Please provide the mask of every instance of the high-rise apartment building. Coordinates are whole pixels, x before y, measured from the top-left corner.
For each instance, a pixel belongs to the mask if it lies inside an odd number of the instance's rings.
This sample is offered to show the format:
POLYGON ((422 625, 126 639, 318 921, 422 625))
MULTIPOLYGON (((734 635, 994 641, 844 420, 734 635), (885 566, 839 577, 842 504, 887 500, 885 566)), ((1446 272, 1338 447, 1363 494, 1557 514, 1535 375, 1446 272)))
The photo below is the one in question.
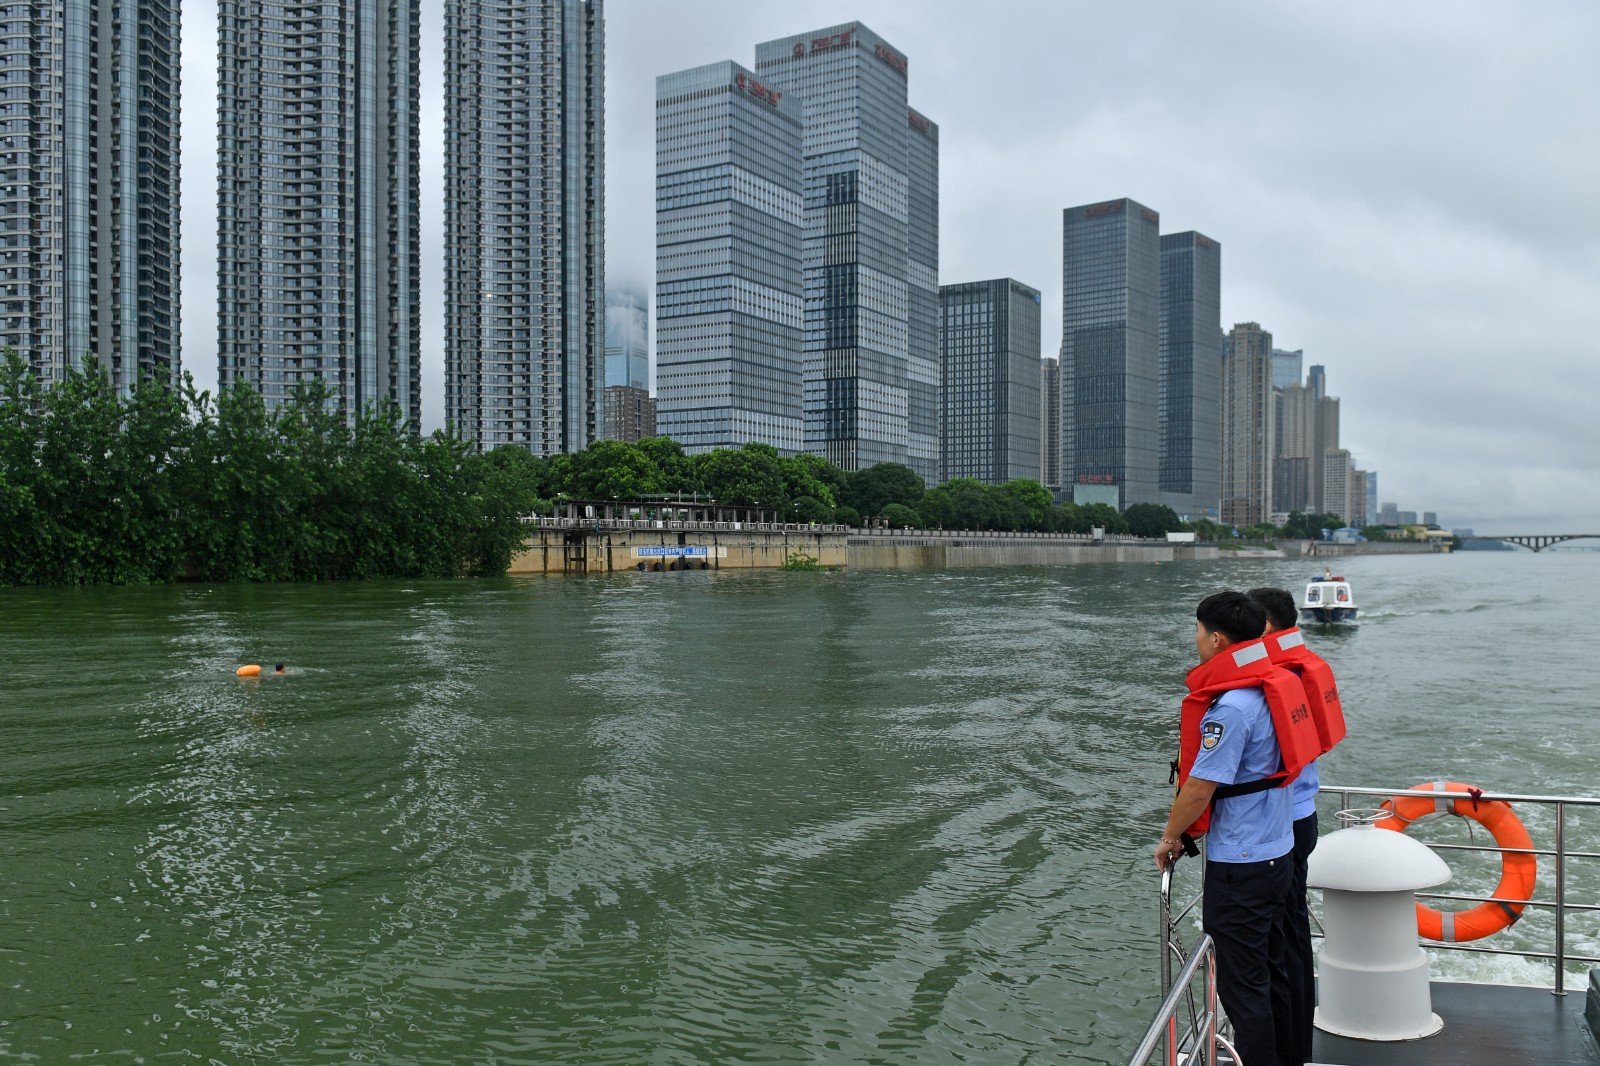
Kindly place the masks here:
POLYGON ((1063 337, 1061 353, 1063 390, 1062 471, 1064 487, 1078 503, 1103 502, 1121 508, 1140 502, 1159 502, 1159 426, 1161 257, 1158 213, 1130 199, 1120 199, 1065 209, 1063 225, 1063 337))
POLYGON ((324 379, 348 419, 367 405, 394 403, 415 428, 420 410, 419 221, 419 0, 351 0, 314 4, 291 0, 227 0, 218 7, 220 49, 218 91, 218 263, 219 385, 251 384, 273 405, 285 401, 301 381, 324 379))
POLYGON ((937 399, 939 389, 937 328, 938 184, 938 126, 907 105, 908 62, 904 54, 857 21, 757 45, 756 76, 776 93, 799 95, 804 105, 803 151, 805 330, 805 447, 850 471, 887 461, 907 464, 929 482, 938 480, 937 399))
POLYGON ((606 387, 604 401, 605 421, 603 439, 631 443, 656 435, 656 401, 646 390, 626 385, 606 387))
POLYGON ((179 172, 180 16, 177 0, 125 0, 120 5, 19 0, 0 6, 0 349, 14 349, 47 384, 91 354, 124 395, 143 375, 176 384, 180 368, 179 172))
POLYGON ((1181 515, 1217 517, 1220 492, 1220 417, 1222 365, 1225 345, 1220 316, 1221 274, 1221 244, 1196 231, 1161 235, 1160 371, 1158 405, 1160 453, 1159 480, 1161 499, 1181 515))
POLYGON ((1328 448, 1322 456, 1322 473, 1323 491, 1319 513, 1335 515, 1343 519, 1346 525, 1354 525, 1351 519, 1352 513, 1353 465, 1351 453, 1344 448, 1328 448))
POLYGON ((1040 424, 1041 454, 1040 459, 1041 483, 1059 498, 1062 490, 1061 467, 1061 382, 1059 357, 1046 357, 1041 360, 1040 405, 1040 424))
POLYGON ((657 429, 692 453, 762 441, 789 455, 804 450, 804 329, 802 152, 803 104, 794 93, 769 85, 737 63, 723 62, 658 77, 656 88, 657 172, 657 429))
POLYGON ((1327 450, 1339 447, 1339 398, 1326 396, 1326 377, 1322 365, 1314 365, 1305 384, 1292 384, 1280 391, 1279 412, 1283 420, 1276 449, 1274 480, 1274 509, 1281 512, 1323 513, 1324 471, 1323 457, 1327 450))
POLYGON ((1275 410, 1273 400, 1271 335, 1254 322, 1236 324, 1228 336, 1228 348, 1223 370, 1222 413, 1221 522, 1237 526, 1255 525, 1267 521, 1272 509, 1272 450, 1275 410))
POLYGON ((604 387, 624 386, 649 391, 649 317, 648 298, 642 293, 627 289, 606 292, 604 328, 604 387))
POLYGON ((1369 524, 1368 517, 1370 513, 1366 505, 1369 492, 1369 472, 1364 470, 1352 470, 1350 475, 1349 514, 1345 515, 1347 525, 1358 528, 1362 528, 1369 524))
POLYGON ((596 439, 601 427, 604 311, 604 21, 602 0, 533 0, 513 5, 477 0, 445 0, 445 415, 448 426, 483 449, 514 443, 540 455, 580 450, 596 439))
POLYGON ((1379 511, 1378 492, 1378 472, 1370 469, 1366 474, 1366 495, 1364 508, 1368 525, 1378 520, 1379 511))
POLYGON ((1040 292, 1009 278, 940 287, 943 400, 941 408, 942 479, 971 478, 990 484, 1001 484, 1017 478, 1040 479, 1040 292))

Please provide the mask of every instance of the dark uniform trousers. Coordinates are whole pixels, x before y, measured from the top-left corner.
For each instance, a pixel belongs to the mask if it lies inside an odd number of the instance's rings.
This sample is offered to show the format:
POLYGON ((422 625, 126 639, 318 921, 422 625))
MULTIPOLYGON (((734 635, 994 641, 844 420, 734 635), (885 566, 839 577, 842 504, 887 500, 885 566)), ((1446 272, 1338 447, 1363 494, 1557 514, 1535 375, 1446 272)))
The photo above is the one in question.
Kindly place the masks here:
POLYGON ((1288 955, 1290 895, 1294 884, 1292 853, 1272 860, 1244 863, 1206 862, 1202 912, 1204 929, 1216 944, 1217 985, 1219 997, 1233 1026, 1235 1046, 1245 1066, 1298 1066, 1302 1063, 1293 1027, 1293 1008, 1288 955))
POLYGON ((1308 860, 1318 840, 1318 816, 1314 813, 1294 822, 1293 882, 1289 904, 1289 967, 1291 987, 1291 1017, 1296 1041, 1294 1048, 1299 1062, 1311 1061, 1315 1002, 1315 972, 1307 898, 1308 860))

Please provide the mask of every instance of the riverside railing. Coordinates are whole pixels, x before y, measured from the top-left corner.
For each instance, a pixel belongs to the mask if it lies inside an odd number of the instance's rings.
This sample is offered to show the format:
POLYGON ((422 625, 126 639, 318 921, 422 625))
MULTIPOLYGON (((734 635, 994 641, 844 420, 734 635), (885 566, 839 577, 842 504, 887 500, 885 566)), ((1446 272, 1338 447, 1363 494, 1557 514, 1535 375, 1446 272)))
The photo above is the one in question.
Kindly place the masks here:
POLYGON ((1225 1034, 1227 1026, 1218 1009, 1214 943, 1203 933, 1192 951, 1186 955, 1177 934, 1178 923, 1198 901, 1198 896, 1175 915, 1171 910, 1172 867, 1161 873, 1161 897, 1163 1002, 1129 1061, 1130 1066, 1148 1066, 1159 1048, 1164 1050, 1160 1061, 1167 1066, 1198 1063, 1216 1066, 1218 1047, 1225 1048, 1235 1062, 1238 1056, 1225 1034), (1175 980, 1172 971, 1174 959, 1182 964, 1175 980), (1180 1027, 1179 1016, 1187 1008, 1187 1023, 1180 1027))

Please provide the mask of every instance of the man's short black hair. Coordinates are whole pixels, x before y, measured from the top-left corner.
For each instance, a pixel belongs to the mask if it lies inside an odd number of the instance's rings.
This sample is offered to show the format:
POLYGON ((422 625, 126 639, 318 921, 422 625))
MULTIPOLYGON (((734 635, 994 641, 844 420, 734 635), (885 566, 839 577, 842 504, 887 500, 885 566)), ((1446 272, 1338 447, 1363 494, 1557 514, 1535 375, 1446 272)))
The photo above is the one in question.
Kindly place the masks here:
POLYGON ((1207 597, 1201 601, 1196 610, 1196 618, 1206 630, 1220 633, 1232 643, 1258 639, 1265 631, 1267 615, 1262 606, 1243 593, 1235 590, 1226 590, 1207 597))
POLYGON ((1287 629, 1295 627, 1298 621, 1298 609, 1293 596, 1286 590, 1274 587, 1261 587, 1249 591, 1246 595, 1264 609, 1269 620, 1276 629, 1287 629))

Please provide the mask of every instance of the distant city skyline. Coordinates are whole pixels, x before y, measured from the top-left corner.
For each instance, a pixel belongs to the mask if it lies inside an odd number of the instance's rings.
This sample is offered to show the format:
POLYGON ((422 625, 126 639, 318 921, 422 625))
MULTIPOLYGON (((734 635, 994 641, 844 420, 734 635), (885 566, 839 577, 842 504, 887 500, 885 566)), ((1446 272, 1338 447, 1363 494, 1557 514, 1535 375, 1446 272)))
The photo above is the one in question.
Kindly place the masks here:
MULTIPOLYGON (((1335 11, 1272 6, 1164 12, 1137 37, 1084 32, 1111 10, 998 3, 963 35, 947 33, 969 10, 931 2, 914 10, 883 2, 802 4, 777 11, 709 0, 693 8, 610 0, 608 12, 608 280, 648 284, 653 261, 653 77, 666 71, 748 54, 749 43, 859 17, 911 55, 919 105, 944 125, 941 280, 1021 275, 1042 289, 1044 322, 1059 320, 1059 246, 1049 234, 1062 208, 1116 191, 1161 206, 1166 229, 1198 228, 1229 245, 1222 321, 1261 320, 1287 349, 1302 348, 1337 374, 1345 404, 1344 446, 1383 472, 1385 495, 1424 501, 1460 524, 1486 529, 1599 524, 1600 476, 1582 457, 1600 451, 1600 434, 1581 403, 1600 386, 1600 367, 1580 356, 1589 333, 1583 309, 1600 283, 1600 231, 1582 193, 1598 176, 1592 133, 1600 76, 1582 46, 1600 34, 1600 10, 1581 2, 1554 6, 1531 26, 1510 10, 1475 4, 1345 5, 1335 11), (1250 79, 1205 60, 1222 49, 1245 46, 1294 58, 1298 76, 1264 99, 1250 79), (1503 42, 1470 71, 1457 58, 1491 39, 1503 42), (1537 190, 1528 167, 1507 160, 1541 160, 1537 190)), ((184 8, 184 367, 208 388, 215 363, 215 156, 215 11, 203 1, 184 8)), ((442 418, 442 209, 436 198, 423 200, 423 428, 442 418)), ((431 5, 422 11, 423 187, 441 187, 442 11, 431 5)))

